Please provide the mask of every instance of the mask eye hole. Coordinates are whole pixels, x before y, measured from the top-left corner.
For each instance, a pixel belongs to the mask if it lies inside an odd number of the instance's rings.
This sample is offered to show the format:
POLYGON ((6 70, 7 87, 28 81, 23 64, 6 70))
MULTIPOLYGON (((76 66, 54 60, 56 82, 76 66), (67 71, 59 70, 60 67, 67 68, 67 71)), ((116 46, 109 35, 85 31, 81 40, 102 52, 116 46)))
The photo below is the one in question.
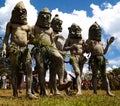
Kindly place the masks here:
POLYGON ((26 9, 22 9, 22 13, 27 13, 26 9))
POLYGON ((27 13, 27 10, 26 9, 15 8, 17 9, 13 10, 19 13, 25 13, 23 14, 27 13))

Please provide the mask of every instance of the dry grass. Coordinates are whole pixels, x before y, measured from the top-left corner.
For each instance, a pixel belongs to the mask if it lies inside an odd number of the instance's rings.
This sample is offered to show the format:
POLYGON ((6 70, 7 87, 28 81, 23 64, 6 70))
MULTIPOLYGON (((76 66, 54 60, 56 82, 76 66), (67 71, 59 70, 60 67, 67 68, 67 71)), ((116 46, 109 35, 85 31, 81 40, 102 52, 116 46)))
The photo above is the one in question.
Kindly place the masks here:
POLYGON ((0 106, 120 106, 120 91, 111 91, 117 96, 113 97, 110 97, 106 95, 104 91, 100 90, 98 91, 98 95, 93 95, 92 91, 90 90, 83 90, 83 94, 82 96, 78 96, 72 95, 74 96, 69 96, 65 95, 65 94, 66 93, 62 92, 64 96, 63 97, 57 96, 40 97, 39 98, 35 100, 31 100, 25 97, 25 91, 24 89, 22 94, 21 95, 20 93, 18 98, 15 98, 11 96, 12 94, 12 90, 0 90, 0 106))

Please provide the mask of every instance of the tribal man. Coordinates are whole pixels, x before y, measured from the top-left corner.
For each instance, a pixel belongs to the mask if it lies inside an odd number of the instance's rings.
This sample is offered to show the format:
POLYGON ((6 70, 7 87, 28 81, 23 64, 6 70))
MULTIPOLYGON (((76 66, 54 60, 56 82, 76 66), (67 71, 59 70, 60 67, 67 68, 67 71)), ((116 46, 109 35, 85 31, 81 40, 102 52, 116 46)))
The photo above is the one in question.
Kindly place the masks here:
MULTIPOLYGON (((39 78, 40 84, 40 95, 47 95, 46 89, 46 85, 45 78, 46 72, 49 68, 50 73, 52 74, 53 82, 52 81, 53 87, 57 87, 56 86, 56 73, 59 72, 60 74, 59 83, 62 87, 63 83, 64 69, 64 61, 62 56, 57 49, 55 45, 54 38, 54 33, 52 28, 51 27, 51 22, 50 24, 51 18, 51 14, 48 8, 43 8, 39 13, 37 21, 34 27, 33 33, 34 37, 33 41, 32 41, 34 45, 33 51, 34 57, 35 58, 38 71, 39 78)), ((57 88, 53 88, 55 89, 57 88)), ((56 91, 55 93, 57 93, 56 91)))
POLYGON ((86 49, 88 53, 92 53, 91 54, 89 61, 89 66, 92 71, 92 82, 94 94, 97 94, 97 79, 98 71, 100 71, 101 76, 104 88, 105 88, 106 92, 109 96, 113 96, 115 95, 110 92, 110 87, 108 79, 106 75, 106 60, 104 56, 107 52, 108 49, 110 45, 114 40, 114 37, 111 37, 108 41, 107 39, 107 44, 105 48, 104 49, 103 44, 101 40, 102 40, 101 37, 102 37, 101 32, 101 28, 96 21, 95 23, 90 26, 89 31, 89 37, 87 41, 86 40, 87 45, 87 49, 86 49))
POLYGON ((3 45, 2 56, 5 56, 8 51, 8 53, 10 61, 10 66, 12 82, 13 94, 14 97, 18 97, 18 91, 17 93, 19 78, 18 80, 18 75, 21 69, 22 70, 25 72, 26 76, 26 80, 27 84, 26 89, 26 96, 30 98, 31 99, 36 98, 38 98, 31 93, 32 77, 32 72, 31 57, 30 52, 28 48, 28 41, 30 37, 30 27, 27 22, 27 12, 24 5, 22 1, 17 3, 12 12, 12 16, 10 20, 11 21, 7 23, 5 36, 3 41, 3 45), (9 36, 10 38, 10 43, 8 46, 9 36))
POLYGON ((83 39, 82 38, 81 31, 83 30, 76 24, 74 23, 68 28, 69 32, 68 38, 67 38, 65 43, 64 46, 64 50, 66 51, 70 51, 70 64, 72 65, 73 69, 75 72, 76 77, 77 89, 78 90, 76 94, 77 95, 82 95, 81 88, 81 77, 84 63, 86 62, 86 58, 83 56, 84 50, 84 45, 85 43, 83 39))

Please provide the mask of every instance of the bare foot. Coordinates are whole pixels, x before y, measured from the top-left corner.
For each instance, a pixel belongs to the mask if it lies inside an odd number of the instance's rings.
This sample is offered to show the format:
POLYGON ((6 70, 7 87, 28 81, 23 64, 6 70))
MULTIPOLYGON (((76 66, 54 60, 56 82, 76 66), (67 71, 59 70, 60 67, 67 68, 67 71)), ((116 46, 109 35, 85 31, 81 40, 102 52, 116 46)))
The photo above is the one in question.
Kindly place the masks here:
POLYGON ((76 95, 77 96, 81 96, 83 94, 81 92, 77 92, 76 95))
POLYGON ((34 95, 31 93, 26 96, 30 99, 38 99, 38 97, 34 95))
POLYGON ((72 82, 73 81, 69 81, 66 83, 60 84, 58 87, 58 88, 60 91, 65 90, 69 87, 71 86, 72 82))
POLYGON ((107 95, 114 97, 115 95, 113 93, 109 92, 107 92, 107 95))

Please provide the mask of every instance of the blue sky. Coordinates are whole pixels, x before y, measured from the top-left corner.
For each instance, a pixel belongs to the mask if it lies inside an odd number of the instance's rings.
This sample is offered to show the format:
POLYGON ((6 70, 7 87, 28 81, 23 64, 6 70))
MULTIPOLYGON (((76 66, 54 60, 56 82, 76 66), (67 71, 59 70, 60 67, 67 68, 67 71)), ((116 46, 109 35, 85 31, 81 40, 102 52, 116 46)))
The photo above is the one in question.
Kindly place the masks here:
POLYGON ((55 14, 59 14, 60 17, 63 21, 63 29, 62 33, 65 38, 67 38, 68 34, 68 27, 73 23, 79 24, 82 29, 82 31, 83 39, 85 39, 86 40, 88 36, 88 30, 91 24, 92 25, 96 20, 100 25, 102 29, 102 34, 104 45, 106 44, 106 40, 112 36, 116 37, 114 42, 110 47, 107 54, 105 55, 106 57, 109 61, 108 69, 115 67, 119 67, 120 65, 120 36, 119 38, 120 34, 120 1, 118 0, 0 0, 0 36, 4 36, 6 24, 9 20, 11 15, 11 12, 17 2, 22 1, 23 1, 28 12, 28 22, 30 25, 34 25, 36 21, 38 13, 41 10, 45 7, 48 7, 50 10, 52 14, 52 18, 55 14))
POLYGON ((101 5, 105 2, 108 3, 108 2, 109 1, 109 3, 114 4, 116 4, 116 2, 120 1, 118 0, 66 0, 67 1, 63 0, 51 0, 53 1, 47 0, 30 0, 31 4, 32 4, 39 10, 40 10, 45 7, 47 7, 51 10, 56 9, 54 8, 59 8, 59 11, 70 13, 73 12, 74 9, 79 10, 86 10, 88 13, 89 16, 91 14, 91 10, 90 5, 91 4, 93 3, 97 5, 101 5))

